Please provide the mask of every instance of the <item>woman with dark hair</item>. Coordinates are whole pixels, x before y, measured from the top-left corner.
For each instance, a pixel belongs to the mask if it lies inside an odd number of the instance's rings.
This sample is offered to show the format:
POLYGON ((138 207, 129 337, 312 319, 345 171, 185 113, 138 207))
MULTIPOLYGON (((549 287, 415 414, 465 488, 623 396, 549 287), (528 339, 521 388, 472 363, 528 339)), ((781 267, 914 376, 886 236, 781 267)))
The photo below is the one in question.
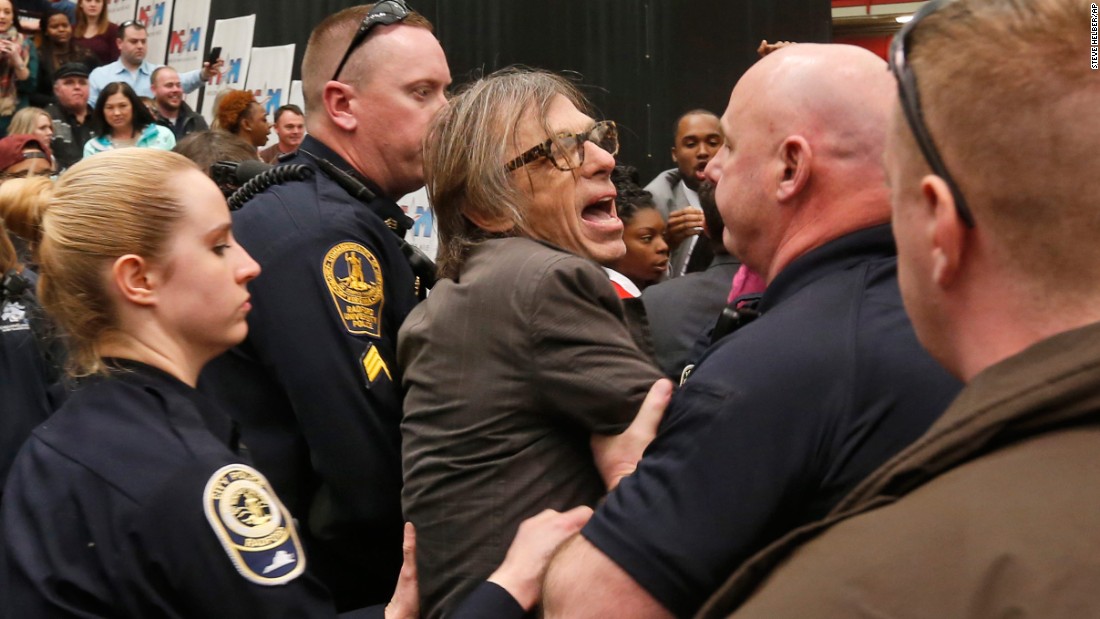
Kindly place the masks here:
POLYGON ((100 94, 94 113, 96 119, 104 129, 104 133, 86 142, 84 149, 84 157, 116 148, 130 147, 153 148, 170 151, 175 145, 175 137, 171 130, 156 123, 150 111, 129 85, 123 82, 114 82, 107 85, 100 94))
POLYGON ((89 70, 98 64, 98 60, 94 54, 86 48, 74 43, 73 30, 67 15, 62 9, 50 8, 42 19, 42 32, 41 41, 38 47, 39 65, 36 92, 31 95, 31 103, 42 108, 52 102, 54 74, 64 64, 76 62, 87 65, 89 70))
POLYGON ((652 194, 639 186, 637 170, 630 166, 616 166, 610 176, 616 187, 616 207, 618 217, 623 221, 624 229, 623 236, 626 252, 623 256, 603 263, 621 299, 640 297, 642 290, 666 277, 669 261, 669 247, 665 239, 666 223, 654 202, 652 194))
POLYGON ((116 61, 119 56, 119 49, 117 45, 118 27, 107 19, 106 0, 78 0, 76 12, 76 26, 74 30, 74 38, 79 45, 94 53, 96 65, 104 65, 116 61))

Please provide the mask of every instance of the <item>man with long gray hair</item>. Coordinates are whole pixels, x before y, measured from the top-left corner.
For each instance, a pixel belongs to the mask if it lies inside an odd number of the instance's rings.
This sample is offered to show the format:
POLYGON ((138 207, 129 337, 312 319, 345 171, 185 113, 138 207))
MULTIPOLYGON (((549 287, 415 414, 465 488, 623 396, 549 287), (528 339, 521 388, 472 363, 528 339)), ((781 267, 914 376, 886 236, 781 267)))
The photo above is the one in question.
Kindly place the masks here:
MULTIPOLYGON (((401 330, 398 353, 408 391, 402 425, 405 516, 416 525, 420 541, 418 564, 426 618, 440 617, 499 563, 521 521, 544 510, 596 504, 621 470, 613 452, 619 442, 605 437, 623 432, 660 373, 638 350, 624 322, 622 305, 598 262, 619 258, 625 251, 610 176, 618 146, 616 125, 590 117, 585 100, 572 83, 547 72, 508 69, 471 84, 440 113, 425 143, 426 182, 439 223, 441 279, 428 299, 412 312, 401 330)), ((661 394, 666 398, 671 384, 663 381, 661 394)))

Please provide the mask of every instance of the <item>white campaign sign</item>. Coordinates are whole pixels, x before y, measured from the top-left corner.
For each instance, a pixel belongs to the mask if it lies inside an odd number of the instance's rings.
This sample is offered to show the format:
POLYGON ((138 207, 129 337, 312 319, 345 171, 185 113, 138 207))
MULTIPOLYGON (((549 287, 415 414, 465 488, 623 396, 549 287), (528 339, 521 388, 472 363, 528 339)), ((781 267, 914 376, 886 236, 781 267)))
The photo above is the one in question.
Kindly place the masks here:
MULTIPOLYGON (((253 48, 245 86, 246 90, 252 91, 256 98, 264 107, 270 121, 274 121, 274 113, 281 106, 289 102, 291 93, 291 79, 295 49, 294 43, 284 46, 253 48)), ((275 134, 272 130, 268 137, 268 146, 278 140, 275 134)))
POLYGON ((137 0, 110 0, 106 5, 109 21, 115 24, 120 24, 128 20, 134 19, 137 0))
POLYGON ((165 64, 171 32, 170 27, 172 19, 173 0, 139 0, 135 19, 146 26, 148 37, 148 45, 147 60, 157 65, 165 64))
POLYGON ((211 46, 221 48, 221 58, 225 63, 220 72, 205 87, 202 105, 202 113, 208 122, 212 121, 215 101, 218 93, 228 88, 241 89, 245 87, 249 69, 256 16, 254 14, 235 18, 215 21, 211 46))
MULTIPOLYGON (((201 68, 204 55, 211 0, 176 0, 173 19, 169 36, 167 63, 181 73, 201 68)), ((184 99, 192 109, 198 109, 199 89, 187 95, 184 99)))

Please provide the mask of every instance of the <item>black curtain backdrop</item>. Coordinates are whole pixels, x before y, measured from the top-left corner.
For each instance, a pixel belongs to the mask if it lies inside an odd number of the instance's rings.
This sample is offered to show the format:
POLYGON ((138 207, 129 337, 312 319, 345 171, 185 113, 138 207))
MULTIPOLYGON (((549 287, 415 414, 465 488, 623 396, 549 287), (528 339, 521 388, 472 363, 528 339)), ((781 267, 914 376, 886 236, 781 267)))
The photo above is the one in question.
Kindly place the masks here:
MULTIPOLYGON (((617 121, 622 129, 620 162, 638 167, 644 184, 663 169, 671 167, 672 124, 686 110, 703 107, 722 115, 735 80, 757 59, 755 50, 761 39, 827 42, 832 38, 830 0, 544 0, 410 0, 411 6, 431 20, 447 54, 456 85, 514 63, 575 75, 595 106, 599 116, 617 121)), ((211 27, 214 20, 256 13, 255 47, 296 43, 296 68, 300 62, 310 30, 328 14, 359 3, 346 0, 214 0, 211 7, 211 27)))

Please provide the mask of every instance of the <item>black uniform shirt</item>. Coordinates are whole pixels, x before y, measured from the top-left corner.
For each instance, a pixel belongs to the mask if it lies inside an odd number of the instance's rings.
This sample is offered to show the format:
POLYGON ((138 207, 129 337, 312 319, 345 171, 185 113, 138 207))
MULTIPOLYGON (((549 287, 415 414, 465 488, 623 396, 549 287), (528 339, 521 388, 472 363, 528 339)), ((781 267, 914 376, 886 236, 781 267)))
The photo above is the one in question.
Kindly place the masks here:
POLYGON ((231 422, 196 391, 164 372, 135 362, 119 361, 111 376, 89 379, 52 418, 36 429, 15 460, 0 515, 3 560, 0 564, 0 611, 6 617, 317 617, 336 616, 326 589, 303 570, 305 561, 289 515, 264 481, 233 448, 235 441, 231 422))
POLYGON ((25 299, 8 299, 0 292, 0 505, 2 501, 4 484, 10 465, 23 442, 29 437, 33 428, 46 419, 52 410, 48 392, 52 379, 42 348, 32 328, 29 314, 39 308, 25 299))
POLYGON ((919 437, 942 412, 962 387, 920 347, 901 302, 896 273, 896 251, 889 225, 858 231, 826 244, 793 261, 770 284, 760 304, 761 318, 726 337, 713 347, 671 401, 657 439, 649 447, 635 474, 621 481, 581 533, 677 616, 692 616, 714 589, 746 559, 797 526, 821 518, 854 486, 901 449, 919 437))
POLYGON ((332 592, 341 610, 388 601, 400 569, 402 540, 400 434, 403 395, 395 352, 398 329, 416 303, 413 273, 394 234, 377 213, 388 211, 404 216, 397 205, 383 195, 364 205, 320 170, 310 153, 350 172, 352 168, 323 143, 307 135, 296 154, 282 163, 306 165, 318 171, 312 180, 280 184, 263 192, 234 214, 234 235, 263 268, 261 276, 249 284, 254 309, 248 317, 249 335, 241 347, 211 363, 202 376, 202 390, 215 396, 242 426, 242 438, 258 466, 299 517, 312 568, 332 592))

